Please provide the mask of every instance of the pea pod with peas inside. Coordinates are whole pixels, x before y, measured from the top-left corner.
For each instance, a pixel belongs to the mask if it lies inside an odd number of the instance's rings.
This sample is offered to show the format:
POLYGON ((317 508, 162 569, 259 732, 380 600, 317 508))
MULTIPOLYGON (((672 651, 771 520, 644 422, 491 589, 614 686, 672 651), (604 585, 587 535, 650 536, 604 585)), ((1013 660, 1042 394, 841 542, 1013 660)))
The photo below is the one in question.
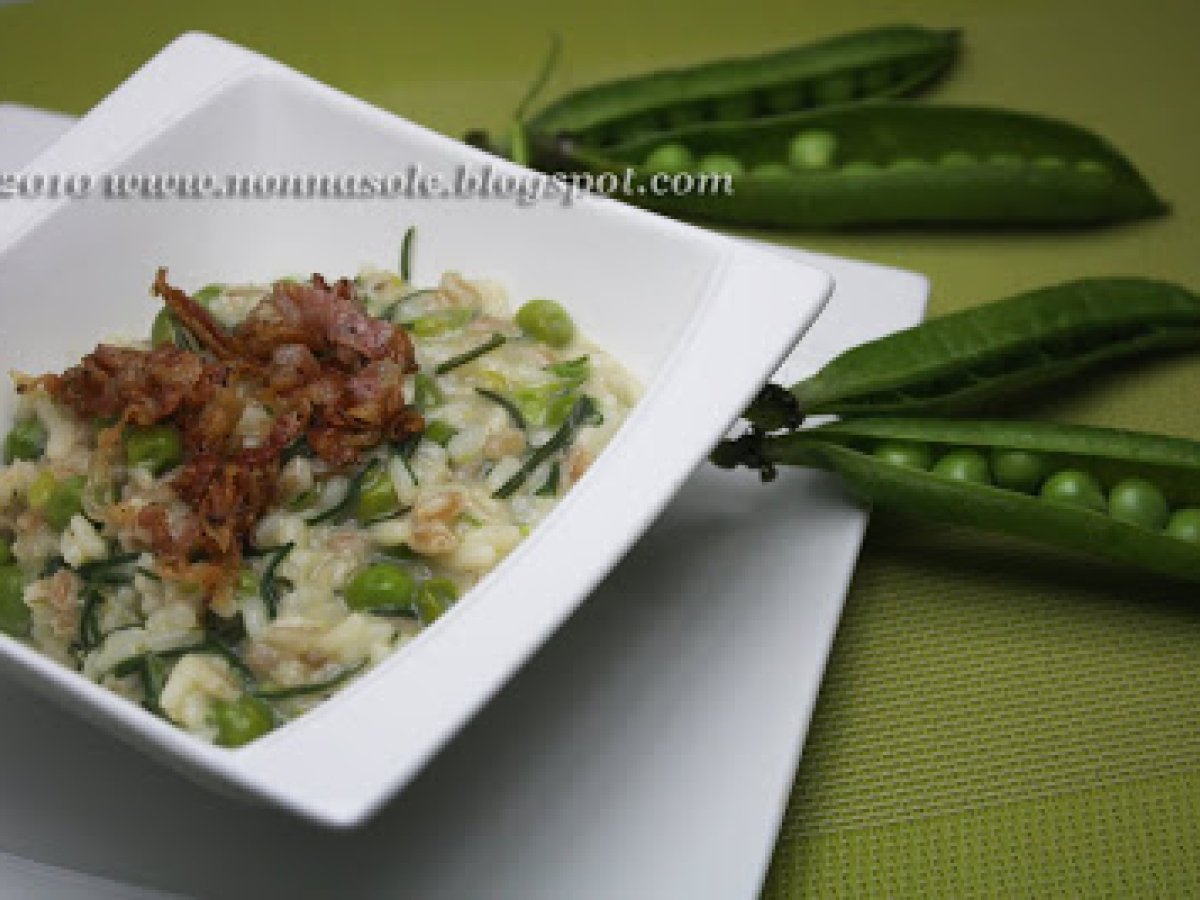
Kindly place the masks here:
POLYGON ((976 413, 1011 395, 1086 372, 1132 356, 1200 345, 1200 296, 1178 285, 1148 279, 1124 277, 1082 279, 1028 292, 932 320, 847 350, 811 377, 784 390, 774 387, 761 394, 745 415, 756 427, 767 431, 798 426, 805 414, 833 414, 847 416, 976 413))
POLYGON ((1096 555, 1158 573, 1200 582, 1200 443, 1178 438, 1107 429, 1033 422, 888 418, 881 417, 846 421, 775 436, 748 435, 719 447, 714 460, 726 467, 743 464, 768 472, 778 465, 815 467, 837 472, 857 495, 881 507, 892 507, 914 515, 1019 536, 1096 555))
POLYGON ((1046 117, 991 108, 887 102, 865 102, 747 122, 701 124, 654 134, 599 150, 567 139, 535 138, 532 145, 534 164, 548 171, 632 172, 632 193, 621 198, 672 215, 729 224, 820 229, 905 225, 1091 225, 1143 218, 1164 213, 1167 208, 1129 160, 1104 139, 1072 124, 1046 117), (703 172, 729 173, 732 192, 724 191, 707 175, 708 190, 697 189, 703 172), (691 181, 691 190, 665 190, 659 169, 691 181))
POLYGON ((753 57, 724 60, 611 81, 575 91, 550 104, 526 123, 529 135, 567 135, 584 145, 599 149, 643 135, 703 122, 743 122, 834 103, 913 94, 938 79, 957 58, 960 34, 955 30, 935 30, 912 26, 882 26, 753 57))

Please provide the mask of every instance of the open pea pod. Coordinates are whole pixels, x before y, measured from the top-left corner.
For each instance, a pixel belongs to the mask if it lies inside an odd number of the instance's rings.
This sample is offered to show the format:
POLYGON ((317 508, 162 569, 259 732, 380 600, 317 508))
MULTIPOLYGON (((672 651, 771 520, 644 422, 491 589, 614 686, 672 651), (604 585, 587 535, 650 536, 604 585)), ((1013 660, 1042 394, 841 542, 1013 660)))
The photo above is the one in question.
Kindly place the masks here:
POLYGON ((798 426, 800 414, 873 415, 918 414, 958 414, 976 412, 1001 399, 1135 355, 1200 345, 1200 296, 1178 285, 1144 278, 1114 277, 1081 279, 1028 292, 948 315, 849 349, 807 379, 790 387, 790 398, 778 391, 762 396, 745 415, 763 430, 798 426))
POLYGON ((737 122, 858 99, 899 96, 913 93, 939 77, 958 55, 958 31, 887 25, 754 57, 725 60, 616 80, 575 91, 552 103, 526 123, 529 131, 552 135, 568 135, 590 147, 601 148, 646 134, 699 122, 737 122))
POLYGON ((549 171, 578 170, 612 174, 629 183, 621 198, 675 216, 728 224, 817 229, 906 225, 1047 226, 1113 223, 1163 214, 1168 208, 1129 161, 1103 138, 1071 124, 1046 117, 991 108, 880 102, 851 104, 748 123, 700 124, 623 143, 599 152, 568 140, 533 142, 534 164, 549 171), (660 161, 669 157, 671 172, 660 161))
POLYGON ((1200 515, 1200 443, 1177 438, 1108 429, 1029 422, 878 418, 841 422, 784 435, 726 444, 718 454, 723 465, 738 461, 757 466, 794 465, 818 467, 838 472, 855 492, 870 502, 925 517, 1010 534, 1093 554, 1162 574, 1200 581, 1200 535, 1193 533, 1187 538, 1173 536, 1165 523, 1135 524, 1107 511, 1113 488, 1135 479, 1141 489, 1165 499, 1164 508, 1191 518, 1200 515), (1018 489, 997 485, 986 461, 972 480, 963 480, 951 466, 943 472, 939 460, 966 450, 998 467, 998 454, 1018 452, 1032 460, 1040 473, 1018 489), (1099 501, 1088 506, 1077 497, 1048 495, 1050 484, 1062 481, 1061 472, 1095 483, 1099 501), (921 449, 909 464, 896 463, 896 446, 921 449))

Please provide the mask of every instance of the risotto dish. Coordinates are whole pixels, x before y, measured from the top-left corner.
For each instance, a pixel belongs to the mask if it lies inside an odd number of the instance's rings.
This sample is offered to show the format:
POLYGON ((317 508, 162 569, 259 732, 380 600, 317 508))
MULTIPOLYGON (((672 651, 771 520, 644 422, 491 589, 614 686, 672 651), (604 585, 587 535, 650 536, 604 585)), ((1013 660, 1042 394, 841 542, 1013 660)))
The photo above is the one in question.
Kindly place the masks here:
POLYGON ((531 299, 512 312, 500 285, 447 272, 434 287, 413 287, 405 258, 400 273, 372 270, 331 283, 318 275, 260 285, 211 285, 188 295, 159 270, 152 292, 164 302, 148 340, 107 340, 65 373, 13 375, 19 401, 0 468, 0 630, 203 739, 230 747, 245 745, 310 709, 427 628, 512 550, 579 480, 635 404, 640 388, 619 363, 579 334, 567 310, 551 299, 531 299))

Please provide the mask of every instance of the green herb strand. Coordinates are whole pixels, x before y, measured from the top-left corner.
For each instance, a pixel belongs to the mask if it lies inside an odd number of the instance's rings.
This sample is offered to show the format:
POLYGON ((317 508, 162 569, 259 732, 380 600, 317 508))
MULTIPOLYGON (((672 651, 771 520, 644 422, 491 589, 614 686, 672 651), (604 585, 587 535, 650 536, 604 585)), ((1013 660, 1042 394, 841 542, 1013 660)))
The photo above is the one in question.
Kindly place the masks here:
POLYGON ((340 523, 346 519, 357 505, 364 482, 375 474, 381 465, 379 459, 373 459, 361 470, 353 476, 347 489, 345 497, 331 508, 307 520, 309 524, 314 525, 329 522, 340 523))
POLYGON ((577 431, 585 425, 596 423, 600 413, 595 401, 587 395, 583 395, 576 401, 562 426, 540 447, 534 450, 517 472, 492 495, 498 499, 506 499, 516 492, 536 468, 556 453, 566 449, 572 442, 577 431))
POLYGON ((511 400, 496 392, 486 388, 477 388, 476 391, 482 396, 503 408, 517 427, 523 430, 527 430, 527 423, 519 408, 511 400))
POLYGON ((259 699, 275 701, 316 694, 325 693, 339 686, 363 670, 366 666, 365 662, 343 671, 337 675, 324 681, 284 688, 255 689, 248 692, 259 699))
POLYGON ((411 276, 412 254, 413 254, 416 231, 415 226, 410 226, 406 231, 402 240, 400 260, 400 276, 407 284, 410 280, 411 276))
POLYGON ((274 549, 260 581, 260 594, 264 602, 268 617, 273 620, 277 614, 279 598, 279 589, 275 573, 278 567, 294 548, 294 543, 290 542, 274 549))
POLYGON ((507 340, 502 334, 494 334, 489 340, 482 344, 457 356, 451 358, 438 365, 435 369, 435 374, 442 375, 471 362, 476 359, 502 346, 507 340))

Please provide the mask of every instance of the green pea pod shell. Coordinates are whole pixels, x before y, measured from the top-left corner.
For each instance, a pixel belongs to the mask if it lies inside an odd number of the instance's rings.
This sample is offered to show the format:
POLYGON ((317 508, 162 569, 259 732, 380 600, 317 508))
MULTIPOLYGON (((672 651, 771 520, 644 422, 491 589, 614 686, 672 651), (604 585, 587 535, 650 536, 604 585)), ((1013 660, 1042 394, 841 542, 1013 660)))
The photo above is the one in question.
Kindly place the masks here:
MULTIPOLYGON (((789 388, 802 413, 853 416, 912 414, 961 414, 981 411, 1000 399, 1140 354, 1200 345, 1200 296, 1178 285, 1141 278, 1116 277, 1081 279, 1020 294, 935 319, 847 350, 811 377, 789 388)), ((753 423, 766 413, 769 396, 746 413, 753 423)))
POLYGON ((1093 554, 1156 573, 1200 581, 1200 545, 1115 519, 1104 513, 1050 502, 1039 497, 986 484, 958 482, 919 468, 908 468, 874 457, 871 451, 885 441, 932 445, 936 453, 965 447, 987 452, 997 449, 1026 450, 1046 457, 1054 468, 1089 471, 1107 489, 1124 478, 1143 478, 1157 485, 1176 507, 1200 507, 1200 442, 1110 429, 1028 422, 877 418, 848 421, 761 440, 756 446, 757 464, 813 466, 838 472, 853 491, 867 501, 923 517, 1029 538, 1045 543, 1093 554))
POLYGON ((695 125, 596 151, 578 142, 542 140, 533 150, 534 164, 548 172, 612 173, 630 189, 619 198, 674 216, 724 224, 807 229, 837 229, 907 225, 1037 226, 1098 225, 1165 214, 1167 207, 1128 159, 1104 139, 1080 127, 1051 118, 993 108, 882 102, 852 104, 753 122, 695 125), (703 170, 705 157, 738 160, 743 171, 726 181, 709 172, 659 173, 644 166, 651 153, 666 144, 684 148, 703 170), (830 148, 813 166, 786 166, 795 139, 819 134, 830 148))
POLYGON ((547 106, 526 123, 529 133, 571 136, 594 149, 688 123, 744 120, 799 111, 828 103, 913 94, 933 82, 954 62, 959 50, 958 30, 934 30, 912 26, 887 26, 869 29, 759 56, 719 61, 606 82, 570 93, 547 106))

